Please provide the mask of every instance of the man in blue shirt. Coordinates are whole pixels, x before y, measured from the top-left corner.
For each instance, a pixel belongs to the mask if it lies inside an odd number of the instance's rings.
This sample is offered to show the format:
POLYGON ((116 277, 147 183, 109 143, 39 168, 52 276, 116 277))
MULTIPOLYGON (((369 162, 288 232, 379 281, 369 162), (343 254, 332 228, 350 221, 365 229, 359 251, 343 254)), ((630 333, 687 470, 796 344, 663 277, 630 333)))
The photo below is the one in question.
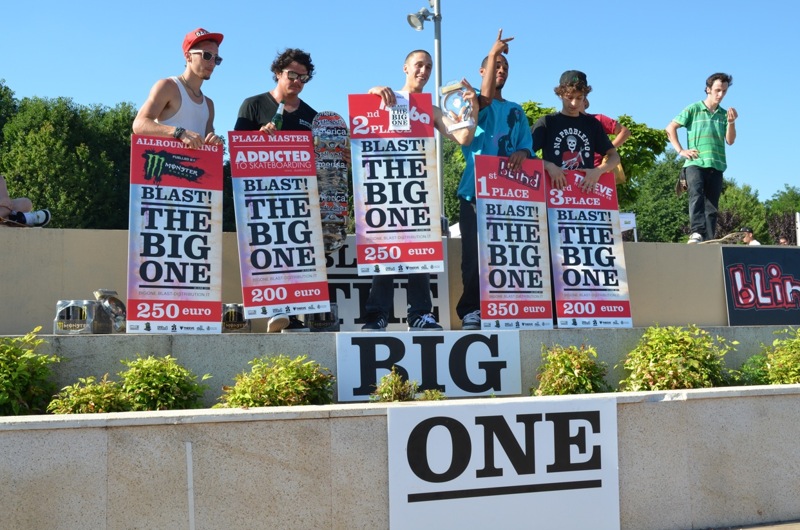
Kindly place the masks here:
POLYGON ((462 261, 461 265, 463 292, 456 309, 464 330, 481 330, 479 267, 477 231, 477 216, 475 204, 475 154, 509 157, 510 170, 519 170, 523 161, 532 155, 532 140, 526 114, 519 104, 503 99, 502 90, 508 77, 509 65, 503 53, 508 53, 508 43, 514 37, 503 39, 501 30, 488 55, 481 64, 480 73, 483 79, 479 98, 480 108, 477 127, 473 141, 462 149, 466 164, 457 192, 460 202, 460 216, 459 223, 462 241, 462 261))

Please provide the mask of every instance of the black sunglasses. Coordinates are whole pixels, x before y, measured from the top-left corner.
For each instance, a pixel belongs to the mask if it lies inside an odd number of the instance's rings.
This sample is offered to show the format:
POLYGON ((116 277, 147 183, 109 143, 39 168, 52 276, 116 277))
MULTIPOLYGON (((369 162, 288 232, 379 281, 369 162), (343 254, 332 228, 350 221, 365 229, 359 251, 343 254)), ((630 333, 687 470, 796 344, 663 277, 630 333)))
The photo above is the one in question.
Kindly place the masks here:
POLYGON ((301 83, 306 84, 311 78, 311 76, 307 74, 300 74, 296 72, 286 69, 282 71, 285 72, 289 80, 293 81, 299 79, 301 83))
POLYGON ((223 59, 218 55, 214 55, 208 51, 194 50, 190 50, 189 53, 192 54, 202 54, 202 59, 206 61, 214 60, 215 65, 220 65, 223 59))

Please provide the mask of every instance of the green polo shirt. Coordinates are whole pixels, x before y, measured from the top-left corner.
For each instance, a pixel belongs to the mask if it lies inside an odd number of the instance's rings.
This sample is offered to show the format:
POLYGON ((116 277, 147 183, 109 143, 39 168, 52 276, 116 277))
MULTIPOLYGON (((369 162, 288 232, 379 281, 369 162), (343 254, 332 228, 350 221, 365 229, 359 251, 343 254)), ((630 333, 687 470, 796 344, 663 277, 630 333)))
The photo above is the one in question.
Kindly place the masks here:
POLYGON ((724 173, 727 167, 725 151, 725 136, 727 124, 727 110, 720 106, 712 113, 702 101, 691 104, 672 120, 687 129, 688 149, 696 149, 699 154, 697 159, 685 161, 684 166, 696 166, 716 169, 724 173))

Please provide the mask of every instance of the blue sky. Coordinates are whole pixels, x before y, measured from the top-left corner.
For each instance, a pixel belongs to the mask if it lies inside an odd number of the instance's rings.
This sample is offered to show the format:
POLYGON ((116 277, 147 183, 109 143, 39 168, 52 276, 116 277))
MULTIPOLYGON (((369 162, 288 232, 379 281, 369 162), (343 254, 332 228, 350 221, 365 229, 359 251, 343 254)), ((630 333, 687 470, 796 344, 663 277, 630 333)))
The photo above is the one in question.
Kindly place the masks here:
MULTIPOLYGON (((552 91, 564 69, 584 70, 592 87, 592 111, 616 117, 624 113, 653 128, 663 128, 687 104, 702 99, 705 77, 720 70, 735 76, 723 105, 738 109, 737 142, 728 149, 728 178, 753 187, 764 201, 787 185, 798 186, 793 90, 800 84, 796 19, 800 16, 800 3, 788 0, 766 0, 756 3, 717 0, 657 2, 630 0, 546 2, 535 0, 442 0, 442 82, 463 78, 479 85, 478 66, 502 27, 505 36, 514 36, 509 52, 510 74, 503 96, 518 102, 533 100, 550 107, 559 105, 552 91)), ((407 14, 428 6, 428 0, 310 0, 247 2, 237 0, 176 2, 87 0, 73 3, 31 0, 4 4, 0 24, 4 53, 0 63, 0 77, 18 98, 66 96, 78 103, 112 106, 124 101, 140 106, 155 80, 183 72, 181 45, 184 34, 198 26, 226 35, 219 53, 225 60, 202 90, 215 101, 217 133, 232 129, 242 99, 274 88, 269 66, 277 53, 287 47, 299 47, 311 53, 317 72, 302 96, 316 110, 333 110, 347 116, 347 94, 365 92, 374 85, 400 86, 403 81, 402 64, 407 52, 421 47, 433 52, 433 22, 417 33, 406 22, 407 14)))

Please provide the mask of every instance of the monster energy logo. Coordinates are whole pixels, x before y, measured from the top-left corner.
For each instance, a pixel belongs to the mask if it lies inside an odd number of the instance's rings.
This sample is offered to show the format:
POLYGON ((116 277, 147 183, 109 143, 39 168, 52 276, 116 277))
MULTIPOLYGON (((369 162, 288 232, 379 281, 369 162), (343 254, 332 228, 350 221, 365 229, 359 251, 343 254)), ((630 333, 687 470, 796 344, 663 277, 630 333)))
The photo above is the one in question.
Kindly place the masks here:
POLYGON ((161 182, 164 175, 171 175, 177 178, 193 182, 198 182, 205 173, 204 169, 187 164, 183 164, 179 162, 197 162, 195 158, 173 154, 163 150, 161 151, 147 151, 142 155, 146 161, 145 166, 145 180, 151 180, 158 185, 161 182))
POLYGON ((145 180, 152 180, 156 183, 160 182, 166 161, 166 157, 150 152, 148 152, 143 155, 146 159, 145 176, 145 180))

